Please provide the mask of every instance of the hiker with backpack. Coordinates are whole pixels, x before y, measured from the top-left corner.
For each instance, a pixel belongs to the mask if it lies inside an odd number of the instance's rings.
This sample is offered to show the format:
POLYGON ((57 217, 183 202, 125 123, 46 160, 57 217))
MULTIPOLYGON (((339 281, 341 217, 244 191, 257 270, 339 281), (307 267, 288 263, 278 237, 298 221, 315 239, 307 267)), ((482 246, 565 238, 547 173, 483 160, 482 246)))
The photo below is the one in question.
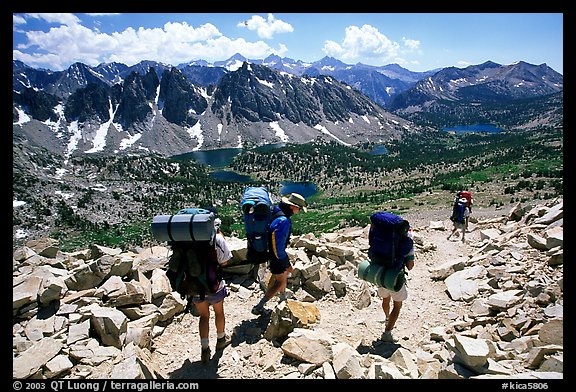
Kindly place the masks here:
MULTIPOLYGON (((224 299, 229 294, 224 280, 221 278, 217 290, 214 294, 194 295, 188 300, 193 304, 199 314, 199 330, 201 345, 201 361, 206 364, 210 359, 209 333, 210 305, 214 311, 215 325, 217 334, 216 349, 218 351, 222 350, 231 343, 231 337, 225 333, 224 299)), ((220 218, 216 218, 214 222, 216 231, 215 240, 215 245, 218 262, 220 266, 225 266, 232 257, 232 254, 228 246, 224 236, 220 229, 221 222, 220 218)))
POLYGON ((286 248, 289 243, 292 228, 291 217, 301 211, 307 212, 307 203, 304 197, 296 193, 292 193, 288 196, 282 197, 280 202, 271 210, 272 218, 268 229, 269 269, 273 276, 271 282, 266 291, 263 297, 251 310, 252 314, 261 315, 264 311, 266 302, 279 293, 281 301, 286 299, 285 292, 288 275, 294 269, 286 252, 286 248))
POLYGON ((469 217, 471 213, 472 198, 470 192, 466 191, 462 191, 457 193, 452 209, 452 213, 450 219, 453 223, 453 228, 450 234, 447 238, 448 241, 459 229, 462 233, 462 237, 460 241, 465 242, 465 235, 467 230, 469 217))
POLYGON ((222 350, 231 343, 231 338, 225 332, 224 300, 228 293, 220 268, 225 265, 232 258, 232 254, 220 229, 221 222, 215 209, 195 208, 183 208, 175 215, 166 214, 158 215, 153 218, 151 229, 154 238, 161 242, 166 241, 172 250, 166 266, 166 275, 173 291, 178 293, 183 300, 187 299, 192 314, 194 309, 199 315, 199 330, 201 345, 201 361, 206 364, 210 359, 209 333, 210 305, 213 308, 217 335, 216 350, 222 350))
MULTIPOLYGON (((370 261, 375 267, 382 266, 384 270, 376 277, 378 281, 378 277, 383 280, 374 282, 379 286, 377 291, 382 300, 381 306, 386 316, 386 323, 385 330, 381 339, 386 342, 395 342, 392 331, 399 316, 402 305, 408 296, 404 273, 405 269, 410 270, 414 267, 414 243, 412 237, 412 231, 408 221, 390 212, 375 212, 370 217, 371 222, 369 232, 369 247, 368 254, 370 261)), ((365 279, 359 265, 359 275, 365 279)))

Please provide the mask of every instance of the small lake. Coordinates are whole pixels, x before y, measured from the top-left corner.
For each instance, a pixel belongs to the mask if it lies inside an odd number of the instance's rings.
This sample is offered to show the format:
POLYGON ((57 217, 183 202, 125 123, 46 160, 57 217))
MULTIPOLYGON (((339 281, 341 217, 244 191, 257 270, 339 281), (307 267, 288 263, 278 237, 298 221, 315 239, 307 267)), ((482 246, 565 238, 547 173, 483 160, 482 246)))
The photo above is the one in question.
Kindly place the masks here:
MULTIPOLYGON (((219 149, 203 151, 195 151, 171 157, 177 160, 186 161, 192 160, 200 164, 203 164, 218 169, 223 169, 230 165, 234 158, 245 150, 241 148, 228 148, 224 149, 219 149)), ((279 193, 282 196, 292 193, 299 193, 305 198, 310 197, 317 193, 317 188, 314 183, 306 182, 299 182, 284 181, 280 183, 279 193)), ((216 170, 210 173, 210 176, 217 181, 246 183, 251 180, 250 176, 239 174, 230 170, 216 170)), ((254 151, 261 152, 268 152, 285 146, 285 143, 276 143, 261 146, 254 148, 254 151)))
POLYGON ((230 165, 235 156, 241 153, 244 150, 240 148, 226 148, 224 149, 220 149, 201 151, 196 151, 174 156, 173 158, 177 160, 187 161, 192 160, 197 163, 213 167, 221 168, 230 165))
POLYGON ((301 195, 305 198, 311 197, 317 193, 317 188, 314 183, 306 182, 298 182, 282 181, 280 187, 279 192, 281 196, 287 195, 291 193, 297 193, 301 195))
POLYGON ((477 124, 473 125, 460 125, 452 127, 446 127, 441 130, 446 131, 451 131, 457 133, 473 132, 494 133, 498 133, 502 131, 502 129, 498 128, 493 125, 489 124, 477 124))
POLYGON ((210 173, 209 176, 219 181, 228 182, 237 182, 242 183, 250 181, 250 176, 238 174, 238 173, 231 171, 219 170, 221 171, 215 171, 210 173))
MULTIPOLYGON (((174 156, 172 158, 183 161, 192 160, 197 163, 216 168, 221 168, 229 166, 237 155, 245 151, 243 148, 222 148, 224 149, 219 149, 200 151, 195 151, 174 156)), ((285 146, 285 143, 274 143, 260 146, 252 149, 257 152, 269 152, 285 146)))
POLYGON ((384 155, 388 153, 388 151, 385 146, 381 145, 377 145, 368 153, 371 155, 384 155))

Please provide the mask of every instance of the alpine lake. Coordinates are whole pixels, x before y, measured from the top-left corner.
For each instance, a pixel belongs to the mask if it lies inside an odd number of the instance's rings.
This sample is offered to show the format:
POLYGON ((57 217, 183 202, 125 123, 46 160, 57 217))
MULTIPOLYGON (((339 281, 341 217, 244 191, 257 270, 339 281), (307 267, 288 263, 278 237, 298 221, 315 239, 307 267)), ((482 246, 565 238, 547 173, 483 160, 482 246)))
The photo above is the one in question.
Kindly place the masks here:
MULTIPOLYGON (((245 151, 243 148, 225 148, 202 151, 196 151, 172 157, 178 160, 193 160, 197 163, 205 165, 211 168, 210 176, 216 180, 221 181, 245 183, 251 180, 249 176, 240 174, 226 169, 237 155, 245 151)), ((303 197, 308 198, 316 194, 318 190, 315 183, 310 182, 303 182, 281 181, 281 185, 279 191, 280 195, 283 196, 294 192, 302 195, 303 197)), ((270 151, 285 146, 284 142, 275 144, 269 144, 255 148, 256 151, 270 151)))
MULTIPOLYGON (((175 156, 173 158, 184 161, 192 160, 200 164, 208 166, 211 169, 210 176, 218 181, 246 183, 252 179, 249 176, 240 174, 226 169, 232 162, 235 157, 246 150, 243 148, 224 148, 202 151, 195 151, 175 156)), ((309 182, 294 182, 285 180, 280 182, 280 186, 279 192, 282 197, 293 192, 298 193, 307 198, 316 194, 318 190, 315 183, 309 182)), ((442 130, 446 132, 463 133, 468 132, 497 133, 503 131, 491 124, 476 124, 474 125, 461 125, 443 128, 442 130)), ((254 151, 261 152, 271 151, 285 146, 285 143, 276 143, 261 146, 254 148, 254 151)), ((389 153, 384 145, 377 145, 369 153, 373 155, 384 155, 389 153)))

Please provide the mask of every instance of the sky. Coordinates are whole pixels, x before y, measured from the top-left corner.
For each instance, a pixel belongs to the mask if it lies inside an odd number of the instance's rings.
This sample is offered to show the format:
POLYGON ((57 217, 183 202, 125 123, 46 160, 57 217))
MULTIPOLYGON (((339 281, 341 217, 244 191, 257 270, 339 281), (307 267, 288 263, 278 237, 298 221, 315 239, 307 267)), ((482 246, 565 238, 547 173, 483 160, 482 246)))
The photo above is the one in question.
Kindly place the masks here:
POLYGON ((77 61, 92 66, 110 62, 119 62, 131 66, 143 60, 151 60, 175 66, 201 59, 210 63, 225 60, 238 52, 248 59, 263 59, 272 54, 306 62, 315 62, 328 55, 347 64, 361 63, 378 66, 397 64, 411 71, 422 72, 451 66, 462 68, 490 61, 503 65, 522 61, 536 65, 545 64, 563 75, 563 13, 290 13, 13 13, 13 59, 21 61, 32 67, 61 71, 77 61))

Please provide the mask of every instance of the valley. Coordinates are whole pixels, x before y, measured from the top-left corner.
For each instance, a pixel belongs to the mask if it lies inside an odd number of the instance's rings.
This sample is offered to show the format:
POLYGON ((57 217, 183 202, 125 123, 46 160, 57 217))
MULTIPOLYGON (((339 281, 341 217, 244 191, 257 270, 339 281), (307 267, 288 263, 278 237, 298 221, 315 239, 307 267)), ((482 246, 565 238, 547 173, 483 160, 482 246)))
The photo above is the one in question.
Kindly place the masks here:
POLYGON ((456 190, 467 188, 473 192, 477 205, 485 207, 508 205, 520 201, 548 199, 563 195, 563 129, 541 128, 535 131, 456 135, 443 132, 430 133, 386 144, 387 155, 370 155, 374 144, 368 143, 354 148, 322 141, 301 145, 289 145, 270 151, 247 151, 235 157, 229 168, 240 174, 251 176, 252 182, 217 181, 210 176, 210 168, 191 161, 178 161, 156 155, 109 157, 75 157, 67 162, 61 157, 39 148, 32 148, 24 142, 13 144, 13 200, 25 203, 13 208, 13 245, 17 246, 29 239, 48 236, 59 239, 63 250, 76 250, 94 242, 126 248, 132 245, 152 244, 149 225, 153 215, 174 212, 183 207, 214 205, 218 208, 223 221, 222 229, 226 235, 244 236, 239 205, 244 187, 251 185, 265 185, 277 196, 281 181, 314 182, 319 192, 309 200, 311 208, 308 213, 295 216, 294 234, 330 232, 340 228, 365 225, 371 212, 382 209, 405 213, 422 209, 447 208, 456 190))

